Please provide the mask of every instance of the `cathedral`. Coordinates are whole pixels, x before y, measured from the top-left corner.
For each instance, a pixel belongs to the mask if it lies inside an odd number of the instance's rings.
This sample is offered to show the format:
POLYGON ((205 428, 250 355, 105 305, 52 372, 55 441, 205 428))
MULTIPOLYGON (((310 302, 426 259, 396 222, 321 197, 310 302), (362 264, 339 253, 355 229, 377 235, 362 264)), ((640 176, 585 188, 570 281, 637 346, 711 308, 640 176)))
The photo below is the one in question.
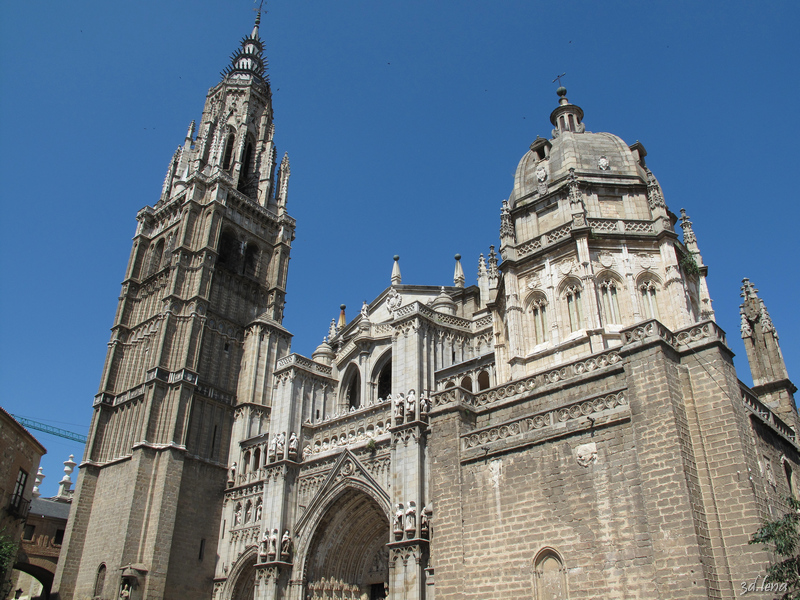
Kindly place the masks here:
POLYGON ((271 90, 259 30, 260 14, 216 86, 209 91, 202 114, 170 161, 160 199, 140 210, 58 568, 52 596, 67 599, 345 600, 568 599, 731 599, 764 573, 773 556, 747 541, 764 519, 782 514, 796 489, 798 415, 774 325, 753 283, 743 280, 740 325, 755 385, 750 389, 738 380, 725 333, 716 324, 700 247, 686 211, 671 212, 642 144, 587 130, 583 112, 559 86, 548 138, 535 138, 519 162, 510 194, 500 210, 499 241, 478 258, 477 284, 469 286, 457 254, 452 281, 404 285, 397 256, 385 287, 349 321, 344 308, 310 358, 291 352, 291 334, 282 325, 288 266, 296 225, 288 210, 290 163, 276 148, 271 90))

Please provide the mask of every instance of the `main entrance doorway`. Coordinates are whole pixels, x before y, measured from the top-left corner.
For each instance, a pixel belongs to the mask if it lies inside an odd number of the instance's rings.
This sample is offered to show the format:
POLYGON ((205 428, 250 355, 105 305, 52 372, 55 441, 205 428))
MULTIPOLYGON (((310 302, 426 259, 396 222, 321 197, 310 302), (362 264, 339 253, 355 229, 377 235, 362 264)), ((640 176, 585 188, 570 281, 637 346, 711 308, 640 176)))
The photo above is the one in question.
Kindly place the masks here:
POLYGON ((320 600, 324 598, 341 598, 345 600, 361 600, 365 594, 371 600, 385 599, 388 585, 388 551, 385 544, 389 541, 389 521, 378 503, 363 492, 349 488, 333 502, 317 526, 309 551, 307 566, 307 599, 320 600))

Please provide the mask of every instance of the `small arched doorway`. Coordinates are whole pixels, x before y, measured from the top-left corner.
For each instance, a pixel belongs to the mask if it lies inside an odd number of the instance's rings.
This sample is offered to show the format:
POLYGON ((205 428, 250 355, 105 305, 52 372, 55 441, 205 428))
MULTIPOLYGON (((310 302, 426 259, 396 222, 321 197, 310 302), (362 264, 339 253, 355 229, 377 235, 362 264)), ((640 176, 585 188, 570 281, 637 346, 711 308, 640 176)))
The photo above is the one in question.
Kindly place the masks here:
POLYGON ((306 598, 313 600, 332 597, 334 590, 344 600, 360 600, 365 596, 371 600, 385 599, 389 581, 388 564, 389 521, 383 510, 376 501, 360 490, 348 488, 332 503, 319 522, 309 547, 306 562, 306 598))

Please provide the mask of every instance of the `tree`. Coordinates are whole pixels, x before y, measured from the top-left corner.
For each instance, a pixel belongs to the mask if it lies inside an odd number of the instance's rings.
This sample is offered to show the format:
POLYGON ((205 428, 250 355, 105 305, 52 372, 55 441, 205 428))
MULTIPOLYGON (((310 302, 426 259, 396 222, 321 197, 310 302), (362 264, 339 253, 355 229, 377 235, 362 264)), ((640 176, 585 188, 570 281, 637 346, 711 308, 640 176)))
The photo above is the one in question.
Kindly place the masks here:
POLYGON ((17 542, 5 534, 5 529, 0 530, 0 598, 6 598, 11 588, 11 580, 12 568, 16 561, 18 547, 17 542))
POLYGON ((760 543, 765 545, 776 555, 785 559, 768 567, 766 576, 761 587, 770 586, 769 591, 778 591, 785 592, 780 600, 800 600, 800 557, 797 553, 800 546, 800 532, 797 527, 800 522, 800 501, 789 496, 786 500, 790 510, 780 518, 766 522, 753 535, 750 544, 760 543), (779 587, 772 587, 775 583, 779 587))

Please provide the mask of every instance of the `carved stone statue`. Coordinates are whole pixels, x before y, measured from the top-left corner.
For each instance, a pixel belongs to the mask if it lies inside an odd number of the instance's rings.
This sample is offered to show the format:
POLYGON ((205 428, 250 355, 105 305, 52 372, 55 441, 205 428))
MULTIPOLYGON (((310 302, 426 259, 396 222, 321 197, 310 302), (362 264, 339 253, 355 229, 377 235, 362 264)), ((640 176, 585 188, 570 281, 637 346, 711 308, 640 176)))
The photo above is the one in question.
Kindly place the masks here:
POLYGON ((420 530, 422 538, 428 538, 430 534, 430 522, 432 514, 432 508, 430 504, 427 504, 423 510, 420 517, 420 530))
POLYGON ((288 457, 291 459, 296 460, 298 455, 299 441, 296 433, 292 432, 289 439, 288 446, 288 457))
POLYGON ((398 503, 397 506, 394 521, 394 531, 397 533, 402 533, 403 531, 404 512, 404 508, 402 503, 398 503))
POLYGON ((267 559, 269 548, 269 535, 268 531, 265 531, 260 543, 259 550, 259 562, 265 562, 267 559))
POLYGON ((413 537, 416 531, 416 507, 414 501, 410 501, 408 507, 405 512, 406 521, 405 525, 405 529, 407 533, 409 538, 413 537))
POLYGON ((426 416, 430 409, 430 401, 426 394, 422 393, 420 399, 420 416, 426 416))
POLYGON ((262 512, 263 506, 260 499, 256 505, 255 514, 255 521, 257 522, 261 520, 262 516, 262 512))
POLYGON ((290 562, 293 546, 292 540, 290 534, 288 530, 286 530, 281 540, 281 560, 284 562, 290 562))
POLYGON ((364 301, 362 305, 360 313, 362 318, 364 319, 368 319, 369 317, 369 311, 368 306, 366 301, 364 301))
POLYGON ((285 433, 281 432, 277 437, 276 444, 276 459, 279 460, 284 458, 285 440, 285 433))
POLYGON ((403 420, 404 408, 405 400, 402 393, 399 393, 398 397, 395 400, 395 414, 396 424, 402 424, 403 420))
POLYGON ((405 404, 406 416, 406 421, 411 422, 415 420, 416 402, 417 402, 416 397, 415 390, 411 389, 408 393, 405 404))
POLYGON ((242 523, 242 508, 241 504, 237 504, 235 509, 234 516, 234 526, 236 526, 242 523))
POLYGON ((127 581, 122 584, 119 595, 119 599, 125 600, 129 599, 131 594, 131 585, 127 581))
POLYGON ((271 534, 269 538, 269 542, 268 555, 270 558, 270 560, 274 560, 277 552, 278 536, 278 529, 273 529, 271 534))
POLYGON ((227 482, 229 487, 235 485, 236 469, 236 462, 233 462, 229 468, 228 473, 228 478, 227 482))
POLYGON ((273 462, 276 458, 277 446, 277 436, 273 436, 270 440, 268 447, 268 458, 269 462, 273 462))

